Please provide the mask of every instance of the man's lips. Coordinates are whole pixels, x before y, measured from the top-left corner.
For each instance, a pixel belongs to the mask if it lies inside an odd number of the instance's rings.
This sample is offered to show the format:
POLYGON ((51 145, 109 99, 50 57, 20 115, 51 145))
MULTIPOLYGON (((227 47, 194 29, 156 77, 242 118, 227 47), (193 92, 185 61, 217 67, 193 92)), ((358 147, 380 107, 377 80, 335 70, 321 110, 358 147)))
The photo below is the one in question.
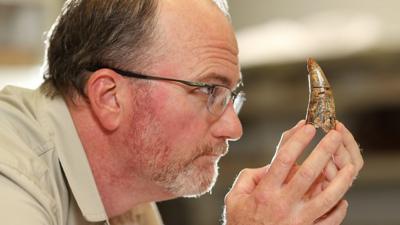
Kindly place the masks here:
POLYGON ((227 146, 226 144, 223 144, 216 147, 210 147, 208 146, 204 148, 203 149, 202 153, 199 154, 196 158, 203 156, 217 157, 221 157, 225 155, 227 152, 228 151, 227 146))

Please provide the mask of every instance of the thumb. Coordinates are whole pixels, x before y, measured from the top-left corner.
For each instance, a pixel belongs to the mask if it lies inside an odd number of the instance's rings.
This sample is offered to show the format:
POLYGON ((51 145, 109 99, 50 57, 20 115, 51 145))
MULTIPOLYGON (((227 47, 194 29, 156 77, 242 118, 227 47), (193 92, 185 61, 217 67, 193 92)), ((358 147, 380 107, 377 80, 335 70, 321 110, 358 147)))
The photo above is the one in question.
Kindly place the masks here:
POLYGON ((269 165, 259 168, 251 169, 247 168, 242 170, 237 177, 230 192, 232 193, 230 194, 248 194, 252 193, 255 188, 263 177, 268 171, 270 165, 269 165))

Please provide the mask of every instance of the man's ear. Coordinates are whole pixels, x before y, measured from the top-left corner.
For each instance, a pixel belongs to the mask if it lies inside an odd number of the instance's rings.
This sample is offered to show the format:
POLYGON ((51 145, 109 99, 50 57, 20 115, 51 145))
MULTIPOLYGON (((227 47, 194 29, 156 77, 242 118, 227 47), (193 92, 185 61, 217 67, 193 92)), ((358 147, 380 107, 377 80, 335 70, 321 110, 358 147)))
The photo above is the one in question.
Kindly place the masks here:
POLYGON ((119 92, 123 86, 122 83, 123 79, 118 74, 113 71, 109 69, 100 69, 92 74, 87 82, 86 87, 87 95, 92 112, 100 124, 105 130, 110 131, 116 130, 119 126, 121 124, 122 118, 123 97, 119 93, 119 92))

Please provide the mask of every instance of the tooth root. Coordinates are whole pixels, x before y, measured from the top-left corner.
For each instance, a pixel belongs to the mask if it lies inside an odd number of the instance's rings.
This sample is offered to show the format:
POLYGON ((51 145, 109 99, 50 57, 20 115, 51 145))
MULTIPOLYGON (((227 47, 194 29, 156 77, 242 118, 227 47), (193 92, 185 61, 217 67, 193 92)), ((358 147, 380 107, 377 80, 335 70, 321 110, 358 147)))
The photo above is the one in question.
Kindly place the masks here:
POLYGON ((332 92, 331 87, 324 73, 320 67, 315 60, 310 58, 307 63, 309 87, 309 100, 307 112, 306 117, 306 122, 313 125, 317 128, 322 128, 326 133, 330 130, 335 128, 336 122, 336 117, 334 100, 332 92))

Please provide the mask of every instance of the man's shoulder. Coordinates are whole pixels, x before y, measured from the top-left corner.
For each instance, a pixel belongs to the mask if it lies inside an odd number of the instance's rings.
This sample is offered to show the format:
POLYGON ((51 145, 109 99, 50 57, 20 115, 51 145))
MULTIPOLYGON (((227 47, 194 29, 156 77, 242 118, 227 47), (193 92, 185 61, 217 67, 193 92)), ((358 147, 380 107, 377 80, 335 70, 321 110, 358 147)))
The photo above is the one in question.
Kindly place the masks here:
POLYGON ((38 113, 40 110, 40 104, 42 97, 39 90, 34 90, 28 89, 12 86, 7 86, 0 91, 0 109, 1 119, 4 121, 8 121, 16 123, 17 121, 14 120, 18 119, 27 122, 30 120, 29 122, 37 121, 38 113))
POLYGON ((37 154, 43 154, 46 148, 43 148, 49 140, 50 136, 41 112, 46 106, 41 95, 39 90, 31 90, 10 86, 6 86, 0 93, 0 125, 2 128, 0 132, 0 148, 4 147, 8 147, 6 143, 9 142, 17 142, 16 144, 21 145, 20 148, 24 144, 28 146, 31 150, 36 151, 37 154))
POLYGON ((41 179, 48 169, 48 164, 51 162, 43 156, 54 148, 50 140, 50 136, 40 122, 39 114, 40 108, 36 91, 14 87, 7 87, 0 92, 0 156, 0 173, 5 173, 12 178, 15 176, 24 176, 34 182, 41 179))
MULTIPOLYGON (((31 195, 30 201, 34 202, 42 207, 43 210, 47 212, 54 212, 56 205, 55 196, 53 196, 55 190, 51 182, 53 173, 50 170, 55 163, 51 160, 52 156, 46 156, 38 154, 39 151, 33 149, 25 139, 17 134, 10 128, 6 126, 2 126, 0 133, 0 176, 7 180, 22 192, 27 194, 22 194, 21 196, 31 195)), ((18 198, 15 196, 8 196, 9 199, 18 198)), ((3 191, 4 187, 0 187, 3 191)))
POLYGON ((16 171, 21 175, 26 175, 30 177, 34 176, 41 177, 46 171, 48 166, 48 162, 43 158, 43 154, 40 152, 48 152, 53 148, 51 142, 44 142, 40 144, 33 143, 32 137, 25 136, 29 135, 23 131, 16 129, 16 127, 11 127, 9 124, 1 123, 2 128, 0 131, 0 174, 2 171, 2 167, 7 167, 16 171))
POLYGON ((47 153, 51 153, 52 146, 51 142, 45 142, 41 144, 34 143, 34 141, 22 128, 19 130, 15 127, 11 127, 9 124, 1 123, 2 128, 0 131, 0 174, 6 175, 9 179, 27 186, 38 188, 43 190, 48 189, 48 185, 42 182, 48 179, 46 179, 50 165, 52 162, 51 157, 44 155, 47 153), (42 152, 45 154, 40 154, 42 152))
MULTIPOLYGON (((50 136, 44 127, 40 120, 40 107, 45 107, 40 104, 40 99, 37 95, 37 91, 13 87, 7 87, 0 92, 0 175, 4 182, 8 181, 9 187, 17 187, 20 191, 22 196, 31 196, 30 201, 41 206, 47 212, 53 212, 55 207, 54 188, 50 182, 52 174, 51 169, 58 165, 56 157, 51 154, 55 154, 53 145, 50 136)), ((11 200, 17 196, 9 196, 11 200)), ((1 186, 0 188, 8 188, 5 186, 1 186)))

